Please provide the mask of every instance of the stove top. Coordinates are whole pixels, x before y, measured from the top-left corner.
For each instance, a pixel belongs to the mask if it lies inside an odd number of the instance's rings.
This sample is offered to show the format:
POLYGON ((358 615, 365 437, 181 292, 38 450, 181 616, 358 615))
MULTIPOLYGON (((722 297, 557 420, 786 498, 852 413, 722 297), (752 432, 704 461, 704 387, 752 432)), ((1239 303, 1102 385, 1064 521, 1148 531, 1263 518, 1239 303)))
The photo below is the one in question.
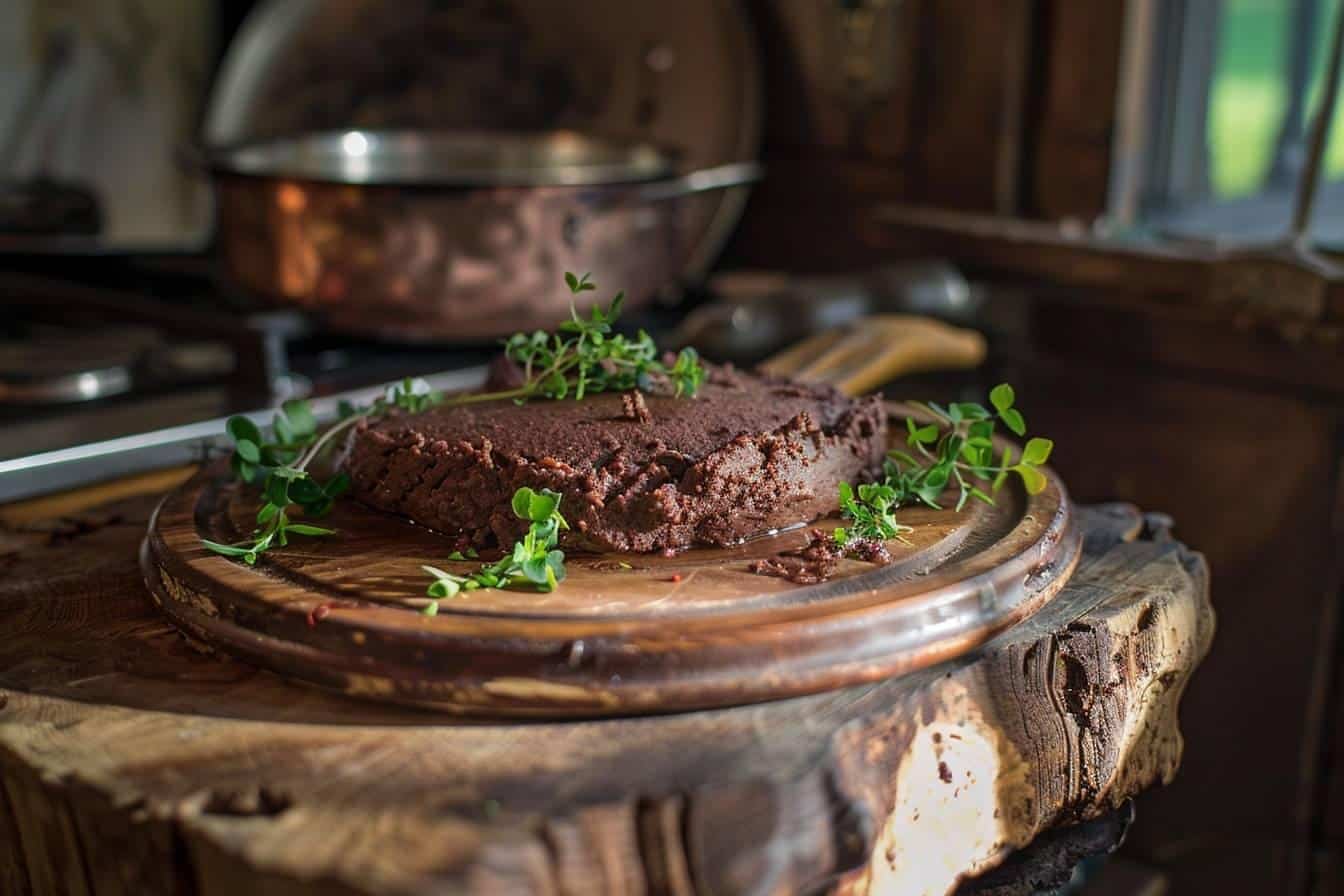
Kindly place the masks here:
POLYGON ((6 311, 0 324, 0 460, 8 459, 273 406, 290 397, 322 397, 404 377, 475 368, 485 363, 498 348, 490 344, 409 346, 386 344, 328 332, 299 313, 252 308, 215 288, 210 277, 188 272, 165 276, 141 272, 133 277, 116 267, 100 283, 47 272, 0 273, 0 296, 6 311))

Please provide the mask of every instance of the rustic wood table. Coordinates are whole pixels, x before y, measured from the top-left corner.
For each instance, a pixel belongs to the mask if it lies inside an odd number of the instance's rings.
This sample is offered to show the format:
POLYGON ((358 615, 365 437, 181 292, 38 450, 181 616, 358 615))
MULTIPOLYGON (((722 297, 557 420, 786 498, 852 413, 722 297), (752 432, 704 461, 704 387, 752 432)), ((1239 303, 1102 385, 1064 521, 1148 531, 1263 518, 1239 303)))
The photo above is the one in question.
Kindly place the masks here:
POLYGON ((155 495, 126 495, 91 509, 60 507, 0 515, 0 894, 475 893, 946 893, 996 866, 1046 832, 1113 815, 1134 795, 1173 776, 1180 760, 1177 700, 1213 636, 1204 562, 1170 537, 1165 521, 1118 504, 1084 509, 1085 556, 1065 590, 1038 613, 960 659, 878 684, 732 709, 584 722, 483 723, 361 702, 309 688, 193 648, 149 603, 135 557, 155 495))

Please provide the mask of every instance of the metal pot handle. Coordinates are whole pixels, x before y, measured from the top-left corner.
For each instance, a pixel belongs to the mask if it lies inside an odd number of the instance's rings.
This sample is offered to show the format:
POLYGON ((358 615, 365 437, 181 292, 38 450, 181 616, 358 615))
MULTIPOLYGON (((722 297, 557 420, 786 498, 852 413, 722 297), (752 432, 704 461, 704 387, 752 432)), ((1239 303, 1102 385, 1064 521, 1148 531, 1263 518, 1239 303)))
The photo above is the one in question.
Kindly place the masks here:
POLYGON ((695 171, 667 180, 662 180, 637 187, 634 195, 637 200, 648 201, 663 201, 696 194, 746 185, 760 181, 764 175, 764 168, 759 162, 750 161, 727 164, 695 171))

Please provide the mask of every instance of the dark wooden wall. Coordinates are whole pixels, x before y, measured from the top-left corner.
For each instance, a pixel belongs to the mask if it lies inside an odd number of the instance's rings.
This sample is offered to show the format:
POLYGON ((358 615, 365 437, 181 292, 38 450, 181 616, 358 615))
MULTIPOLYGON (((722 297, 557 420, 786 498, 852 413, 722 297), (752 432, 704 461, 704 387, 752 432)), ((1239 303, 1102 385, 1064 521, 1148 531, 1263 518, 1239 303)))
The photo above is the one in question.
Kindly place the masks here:
POLYGON ((893 5, 892 78, 886 91, 862 104, 835 77, 838 64, 832 33, 839 3, 828 0, 751 0, 747 3, 760 35, 767 101, 763 154, 771 176, 753 195, 726 261, 734 266, 769 266, 790 255, 814 270, 843 269, 870 254, 857 244, 864 211, 877 204, 897 202, 948 209, 1053 218, 1093 218, 1105 209, 1124 11, 1123 0, 907 0, 893 5))

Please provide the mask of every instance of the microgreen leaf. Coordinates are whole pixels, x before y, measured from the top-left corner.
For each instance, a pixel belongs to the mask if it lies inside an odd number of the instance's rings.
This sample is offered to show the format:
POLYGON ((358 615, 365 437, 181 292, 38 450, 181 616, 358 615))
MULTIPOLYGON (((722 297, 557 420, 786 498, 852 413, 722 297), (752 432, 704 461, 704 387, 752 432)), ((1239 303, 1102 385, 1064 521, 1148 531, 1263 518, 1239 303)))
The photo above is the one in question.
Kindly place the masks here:
POLYGON ((1022 462, 1029 465, 1038 466, 1047 462, 1053 448, 1053 442, 1045 438, 1036 437, 1029 440, 1024 447, 1023 451, 1022 462))
POLYGON ((282 508, 290 503, 288 493, 290 482, 288 478, 281 476, 278 469, 268 479, 265 485, 265 494, 269 502, 282 508))
POLYGON ((527 579, 537 584, 544 585, 548 584, 548 575, 549 569, 544 556, 540 557, 533 556, 523 561, 521 565, 522 570, 527 579))
POLYGON ((938 437, 938 427, 932 423, 918 428, 910 433, 907 443, 911 445, 926 444, 932 444, 936 442, 938 437))
POLYGON ((295 503, 305 506, 322 501, 326 497, 324 487, 314 480, 306 476, 291 481, 288 490, 290 499, 295 503))
POLYGON ((296 441, 296 434, 287 417, 282 414, 278 414, 273 417, 272 427, 275 434, 282 444, 290 444, 296 441))
MULTIPOLYGON (((458 592, 440 583, 451 582, 459 589, 470 590, 528 585, 540 591, 552 591, 565 576, 564 553, 556 548, 560 531, 568 527, 559 511, 562 495, 547 489, 535 490, 525 486, 515 490, 511 503, 515 515, 529 522, 528 530, 499 561, 481 566, 476 572, 458 576, 430 566, 421 567, 433 579, 426 592, 432 597, 447 596, 447 591, 458 592)), ((449 560, 462 561, 477 554, 470 549, 467 556, 456 550, 449 555, 449 560)))
POLYGON ((260 444, 263 440, 260 430, 249 418, 240 415, 229 418, 226 424, 226 432, 235 442, 248 441, 255 445, 260 444))
POLYGON ((301 437, 311 435, 316 431, 317 423, 309 405, 306 401, 298 400, 288 400, 283 403, 282 407, 285 417, 295 434, 301 437))
MULTIPOLYGON (((704 381, 705 370, 694 350, 684 349, 670 366, 659 360, 659 351, 649 335, 641 331, 634 338, 613 332, 613 325, 621 311, 625 295, 617 294, 605 309, 599 303, 592 306, 586 318, 572 305, 569 319, 559 325, 557 333, 514 334, 503 341, 505 355, 521 367, 526 381, 516 389, 449 399, 450 403, 509 398, 522 402, 535 398, 562 400, 572 397, 577 400, 596 393, 637 389, 648 391, 666 385, 678 396, 695 396, 704 381)), ((566 275, 565 280, 574 295, 595 289, 587 276, 566 275)))
POLYGON ((511 503, 513 512, 518 518, 526 520, 531 519, 530 514, 531 502, 534 494, 533 490, 529 487, 524 486, 516 490, 511 503))
POLYGON ((529 499, 528 510, 526 518, 533 522, 543 522, 550 519, 558 507, 561 495, 546 489, 539 493, 534 492, 529 499))
POLYGON ((1026 423, 1021 413, 1015 409, 1008 409, 1001 412, 1001 418, 1010 431, 1020 437, 1026 434, 1026 423))
POLYGON ((257 472, 256 466, 243 460, 236 452, 231 459, 231 466, 237 478, 247 483, 253 483, 257 472))
POLYGON ((996 464, 993 440, 997 417, 1014 435, 1025 436, 1027 422, 1014 405, 1016 396, 1010 384, 1000 384, 989 393, 993 411, 972 402, 956 402, 945 408, 935 403, 915 404, 938 422, 922 424, 909 417, 905 422, 909 452, 894 450, 888 452, 880 481, 854 487, 841 482, 838 492, 841 511, 853 524, 835 529, 834 538, 842 547, 858 539, 887 538, 897 524, 893 515, 898 508, 917 503, 940 509, 949 485, 956 485, 955 509, 960 512, 971 498, 989 504, 1011 474, 1019 475, 1027 492, 1034 494, 1047 487, 1047 477, 1036 468, 1048 460, 1054 445, 1049 439, 1034 437, 1024 445, 1022 457, 1015 464, 1013 448, 1005 446, 996 464), (976 483, 987 483, 988 492, 976 483))
POLYGON ((1023 480, 1024 486, 1029 494, 1038 494, 1046 488, 1047 482, 1045 475, 1035 468, 1024 464, 1020 464, 1013 468, 1023 480))

